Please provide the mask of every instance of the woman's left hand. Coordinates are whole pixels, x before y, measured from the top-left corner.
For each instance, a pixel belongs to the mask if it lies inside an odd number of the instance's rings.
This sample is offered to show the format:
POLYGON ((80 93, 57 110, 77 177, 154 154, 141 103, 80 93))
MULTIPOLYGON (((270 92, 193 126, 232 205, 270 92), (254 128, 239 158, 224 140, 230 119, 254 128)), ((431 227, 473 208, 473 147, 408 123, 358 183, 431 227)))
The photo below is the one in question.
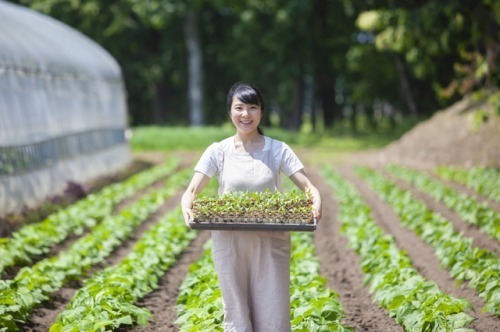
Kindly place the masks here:
POLYGON ((316 197, 313 196, 313 215, 316 220, 316 221, 318 224, 322 216, 322 205, 320 196, 316 197))

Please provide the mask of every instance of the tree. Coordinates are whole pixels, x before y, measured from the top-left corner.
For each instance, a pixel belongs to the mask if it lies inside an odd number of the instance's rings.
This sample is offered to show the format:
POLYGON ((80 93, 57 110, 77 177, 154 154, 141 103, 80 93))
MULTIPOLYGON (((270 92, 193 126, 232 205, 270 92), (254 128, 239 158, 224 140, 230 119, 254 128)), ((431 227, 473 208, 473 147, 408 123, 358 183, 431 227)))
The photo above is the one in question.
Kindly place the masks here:
POLYGON ((379 51, 391 51, 398 55, 396 59, 402 64, 406 63, 415 79, 427 81, 438 97, 452 98, 458 90, 462 94, 498 81, 497 55, 500 49, 498 42, 499 38, 500 6, 497 2, 488 0, 478 1, 469 0, 465 1, 457 0, 444 2, 434 0, 430 1, 406 1, 396 4, 389 1, 387 5, 361 12, 358 22, 361 29, 375 34, 375 45, 379 51), (468 63, 469 70, 462 71, 465 75, 457 73, 455 69, 464 69, 463 62, 468 63), (445 91, 442 87, 446 85, 450 86, 445 91))
POLYGON ((198 29, 198 14, 195 10, 191 9, 186 12, 185 27, 185 35, 187 47, 188 63, 188 94, 189 116, 189 124, 192 126, 199 126, 204 124, 203 101, 203 70, 202 61, 203 55, 198 29))

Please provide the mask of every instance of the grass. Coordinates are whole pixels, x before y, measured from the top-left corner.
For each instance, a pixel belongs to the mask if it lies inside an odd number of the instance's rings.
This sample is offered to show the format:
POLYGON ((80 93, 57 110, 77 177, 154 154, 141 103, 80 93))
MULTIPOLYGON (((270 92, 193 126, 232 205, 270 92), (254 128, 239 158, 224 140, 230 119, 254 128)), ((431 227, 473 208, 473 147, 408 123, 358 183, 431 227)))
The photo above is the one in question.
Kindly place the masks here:
MULTIPOLYGON (((344 153, 382 148, 399 137, 415 124, 410 122, 403 122, 394 129, 388 126, 380 125, 378 129, 373 129, 366 125, 361 125, 355 133, 349 128, 348 122, 340 122, 332 129, 318 133, 314 133, 309 129, 304 129, 299 132, 292 132, 277 128, 263 128, 266 135, 285 142, 295 148, 313 148, 319 152, 332 153, 344 153)), ((193 151, 203 150, 211 144, 235 134, 235 130, 232 125, 229 124, 217 127, 212 126, 198 127, 166 126, 148 126, 131 128, 133 135, 131 141, 132 150, 136 152, 149 151, 160 151, 164 152, 184 150, 193 151)))

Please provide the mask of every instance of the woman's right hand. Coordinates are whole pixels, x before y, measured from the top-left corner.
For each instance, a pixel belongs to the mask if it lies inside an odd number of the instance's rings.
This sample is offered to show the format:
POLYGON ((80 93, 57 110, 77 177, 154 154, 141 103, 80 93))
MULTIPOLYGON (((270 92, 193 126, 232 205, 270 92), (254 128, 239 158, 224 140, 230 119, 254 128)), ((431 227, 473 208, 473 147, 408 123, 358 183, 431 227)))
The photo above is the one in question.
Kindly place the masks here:
POLYGON ((186 226, 190 227, 190 226, 189 222, 193 220, 193 213, 191 208, 184 208, 183 206, 182 211, 186 226))
POLYGON ((189 222, 193 220, 193 213, 192 209, 193 207, 193 203, 195 199, 195 195, 201 191, 206 185, 210 179, 209 177, 199 172, 195 172, 195 173, 188 187, 184 193, 181 199, 181 204, 182 212, 185 222, 186 226, 190 227, 189 222))

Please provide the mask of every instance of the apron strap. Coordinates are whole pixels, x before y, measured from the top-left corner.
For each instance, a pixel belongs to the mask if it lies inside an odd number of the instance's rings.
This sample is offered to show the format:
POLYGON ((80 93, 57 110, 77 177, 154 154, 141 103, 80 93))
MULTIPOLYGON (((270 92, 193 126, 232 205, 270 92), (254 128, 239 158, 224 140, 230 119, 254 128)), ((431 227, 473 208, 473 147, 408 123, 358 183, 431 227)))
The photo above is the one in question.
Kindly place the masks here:
POLYGON ((225 184, 223 180, 224 164, 225 153, 224 148, 221 143, 221 145, 219 148, 218 168, 219 174, 219 181, 218 194, 221 195, 225 184))
POLYGON ((276 171, 276 176, 275 174, 276 181, 275 186, 276 184, 276 189, 281 192, 281 183, 280 160, 275 156, 275 152, 274 148, 276 139, 270 138, 271 139, 270 150, 270 151, 274 165, 274 170, 272 171, 276 171))

